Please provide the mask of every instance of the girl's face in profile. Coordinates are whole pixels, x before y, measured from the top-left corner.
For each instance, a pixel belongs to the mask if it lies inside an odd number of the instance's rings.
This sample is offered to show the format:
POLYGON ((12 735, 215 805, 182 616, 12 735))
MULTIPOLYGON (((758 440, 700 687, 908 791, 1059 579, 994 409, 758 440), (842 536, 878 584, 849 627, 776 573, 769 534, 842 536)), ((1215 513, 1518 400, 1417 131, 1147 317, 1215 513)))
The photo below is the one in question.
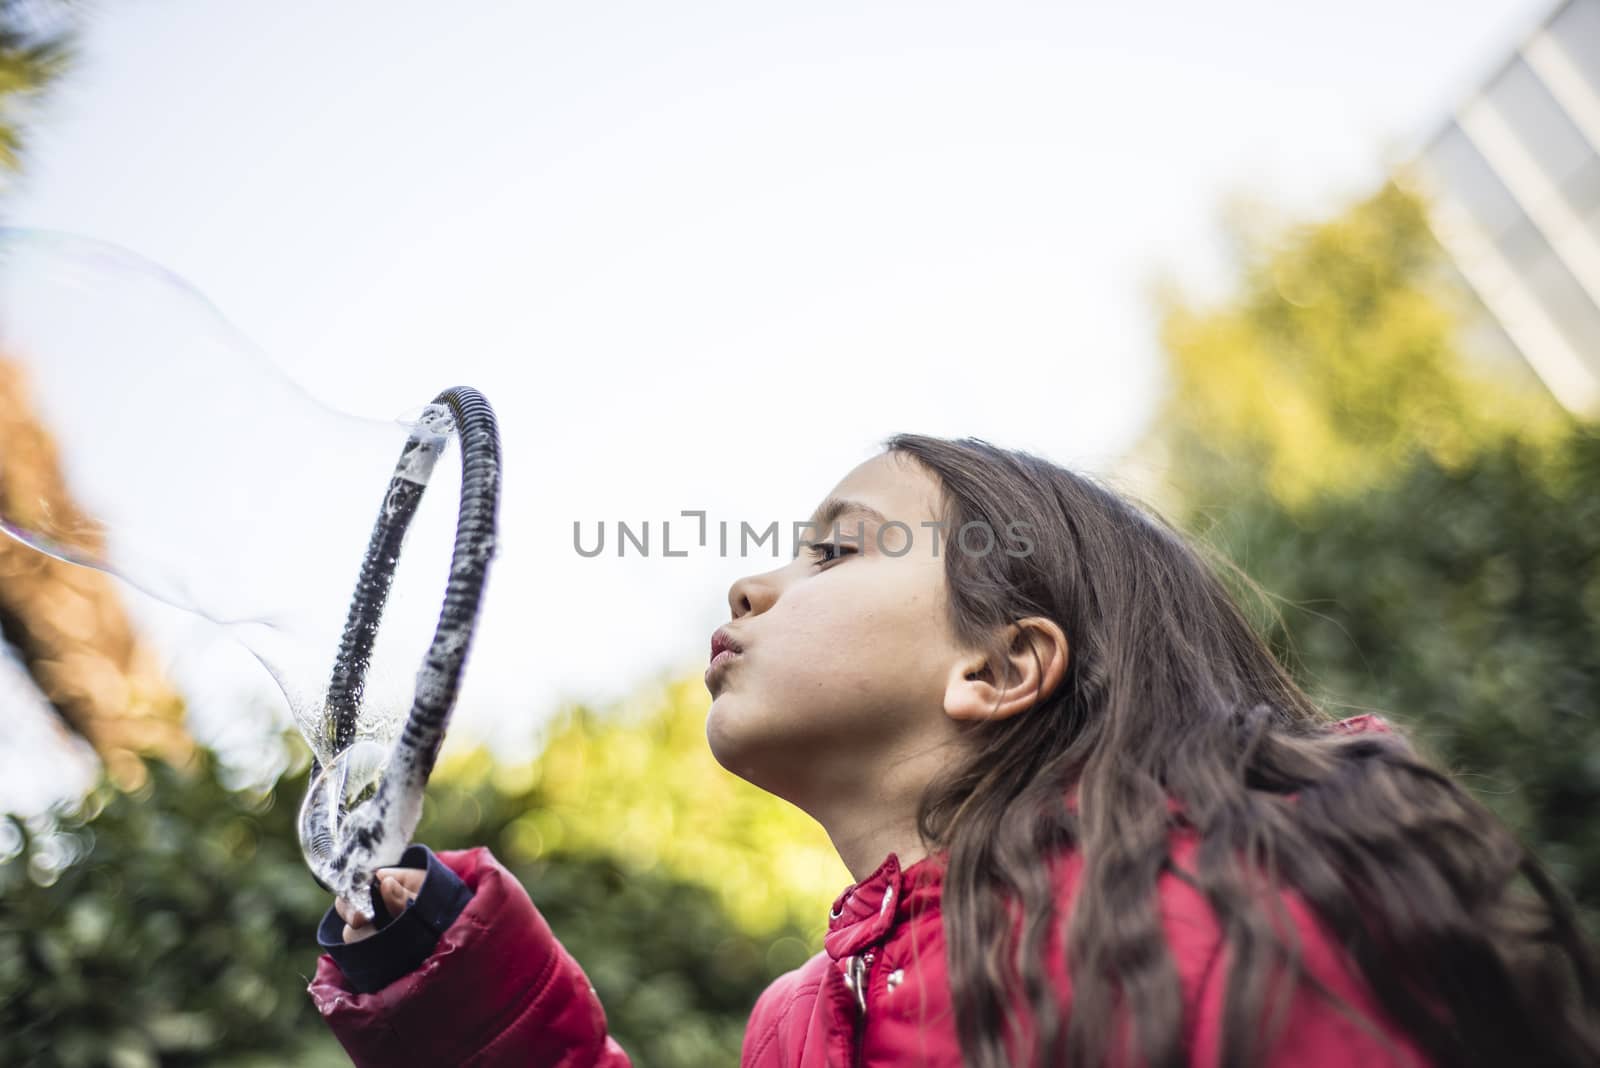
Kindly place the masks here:
POLYGON ((957 723, 945 714, 946 693, 973 665, 949 633, 944 572, 945 532, 929 524, 939 523, 940 489, 933 476, 911 458, 886 451, 849 472, 801 530, 797 556, 781 567, 737 580, 729 590, 731 618, 725 629, 742 650, 706 677, 713 700, 707 722, 708 743, 719 762, 730 771, 816 814, 833 799, 859 798, 865 785, 894 790, 893 780, 949 758, 941 749, 955 739, 957 723))

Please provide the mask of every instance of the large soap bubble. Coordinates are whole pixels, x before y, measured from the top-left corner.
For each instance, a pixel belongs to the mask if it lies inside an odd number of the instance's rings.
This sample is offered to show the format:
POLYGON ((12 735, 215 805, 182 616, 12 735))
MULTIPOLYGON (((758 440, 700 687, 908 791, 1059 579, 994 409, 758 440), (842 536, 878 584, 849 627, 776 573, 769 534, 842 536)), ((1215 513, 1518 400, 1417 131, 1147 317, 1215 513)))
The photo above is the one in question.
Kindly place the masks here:
POLYGON ((391 747, 413 704, 451 570, 461 464, 436 462, 455 439, 452 414, 443 404, 423 405, 393 421, 357 418, 325 407, 292 383, 193 288, 179 277, 122 248, 66 233, 0 228, 0 367, 13 375, 54 445, 53 457, 0 441, 0 527, 14 538, 52 556, 112 573, 152 596, 215 622, 241 641, 271 673, 317 760, 319 776, 311 791, 334 807, 302 837, 319 878, 343 819, 379 785, 391 747), (374 515, 390 515, 404 505, 400 540, 375 541, 374 515), (377 582, 376 614, 352 615, 352 590, 377 582), (60 479, 38 477, 44 466, 60 467, 60 479))

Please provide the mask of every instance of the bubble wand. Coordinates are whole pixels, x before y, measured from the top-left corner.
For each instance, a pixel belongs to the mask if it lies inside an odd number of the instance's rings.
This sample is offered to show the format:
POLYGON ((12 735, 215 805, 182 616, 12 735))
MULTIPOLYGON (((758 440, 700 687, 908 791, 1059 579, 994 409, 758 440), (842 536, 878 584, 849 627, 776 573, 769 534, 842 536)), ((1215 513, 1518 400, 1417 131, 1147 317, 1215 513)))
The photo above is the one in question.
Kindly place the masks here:
POLYGON ((0 227, 0 365, 26 375, 35 408, 69 436, 73 453, 95 460, 73 472, 92 508, 79 509, 35 469, 53 462, 48 446, 0 442, 0 530, 46 555, 121 576, 146 593, 233 630, 279 684, 314 757, 297 831, 313 877, 357 912, 372 919, 382 916, 368 892, 375 868, 398 862, 420 817, 422 796, 453 709, 495 543, 501 451, 493 411, 479 392, 466 388, 445 389, 407 428, 397 463, 387 425, 381 446, 373 432, 315 404, 256 354, 219 311, 182 278, 129 250, 74 234, 0 227), (373 662, 381 621, 408 598, 394 586, 400 553, 434 468, 452 433, 460 437, 463 479, 445 599, 428 648, 386 642, 373 662), (250 505, 270 508, 274 516, 316 500, 315 487, 347 496, 340 473, 302 450, 283 449, 286 413, 355 464, 394 465, 377 521, 371 528, 324 521, 311 539, 280 536, 271 524, 251 522, 250 505), (343 603, 327 593, 340 585, 308 551, 323 540, 353 554, 365 539, 366 550, 341 633, 333 628, 343 603), (189 509, 182 472, 155 479, 149 455, 189 460, 188 483, 222 496, 221 507, 189 509), (389 720, 407 701, 407 688, 392 693, 388 665, 399 650, 421 659, 403 726, 389 720), (211 426, 151 418, 188 391, 209 399, 184 410, 214 415, 211 426), (230 546, 255 565, 247 571, 203 559, 216 546, 230 546), (338 639, 331 675, 325 658, 338 639))
POLYGON ((455 700, 495 546, 500 477, 500 445, 494 413, 485 398, 472 388, 456 387, 440 393, 417 421, 400 454, 365 554, 324 703, 335 758, 326 769, 313 758, 311 781, 300 814, 300 840, 306 861, 320 884, 370 921, 378 915, 372 895, 375 869, 398 862, 419 820, 423 792, 441 746, 455 700), (405 533, 451 432, 459 434, 463 467, 459 510, 449 576, 436 630, 419 670, 412 704, 405 725, 389 752, 374 794, 347 810, 346 806, 370 784, 373 769, 352 768, 349 760, 368 666, 405 533))

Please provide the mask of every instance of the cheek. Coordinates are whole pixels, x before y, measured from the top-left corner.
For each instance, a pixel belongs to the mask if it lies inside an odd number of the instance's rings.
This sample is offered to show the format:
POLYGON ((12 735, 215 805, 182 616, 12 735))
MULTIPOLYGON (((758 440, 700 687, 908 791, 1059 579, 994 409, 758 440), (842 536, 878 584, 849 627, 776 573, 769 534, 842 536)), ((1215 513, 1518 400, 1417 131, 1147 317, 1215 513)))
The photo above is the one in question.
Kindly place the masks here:
POLYGON ((808 620, 789 649, 791 669, 801 676, 826 679, 834 687, 871 686, 876 676, 891 673, 894 665, 904 661, 906 634, 896 612, 860 607, 841 607, 808 620))
POLYGON ((841 597, 803 613, 798 611, 776 646, 770 670, 803 692, 845 700, 853 693, 880 702, 885 695, 913 683, 913 677, 926 665, 934 613, 918 591, 875 590, 872 597, 847 601, 841 597))
POLYGON ((864 598, 847 590, 811 587, 792 590, 787 598, 778 602, 765 629, 771 634, 768 644, 786 658, 797 657, 811 658, 844 647, 860 637, 870 613, 864 610, 864 598))

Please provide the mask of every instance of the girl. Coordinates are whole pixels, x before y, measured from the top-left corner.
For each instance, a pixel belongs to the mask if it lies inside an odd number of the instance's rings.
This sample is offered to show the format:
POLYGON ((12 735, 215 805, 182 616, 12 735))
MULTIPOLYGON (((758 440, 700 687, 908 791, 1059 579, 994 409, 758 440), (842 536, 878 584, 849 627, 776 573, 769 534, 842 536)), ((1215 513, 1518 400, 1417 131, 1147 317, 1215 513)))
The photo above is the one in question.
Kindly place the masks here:
MULTIPOLYGON (((1282 669, 1192 545, 1167 525, 1092 482, 1031 455, 976 441, 900 435, 846 476, 812 518, 813 540, 787 565, 738 580, 729 591, 731 622, 713 637, 707 740, 722 767, 802 807, 824 826, 855 881, 834 902, 823 952, 771 984, 755 1004, 742 1051, 745 1068, 857 1065, 1591 1065, 1600 1063, 1600 1004, 1595 959, 1560 888, 1491 814, 1372 715, 1332 725, 1282 669)), ((419 846, 381 876, 380 930, 329 910, 312 997, 357 1064, 628 1066, 586 978, 517 883, 484 849, 434 855, 419 846)))

